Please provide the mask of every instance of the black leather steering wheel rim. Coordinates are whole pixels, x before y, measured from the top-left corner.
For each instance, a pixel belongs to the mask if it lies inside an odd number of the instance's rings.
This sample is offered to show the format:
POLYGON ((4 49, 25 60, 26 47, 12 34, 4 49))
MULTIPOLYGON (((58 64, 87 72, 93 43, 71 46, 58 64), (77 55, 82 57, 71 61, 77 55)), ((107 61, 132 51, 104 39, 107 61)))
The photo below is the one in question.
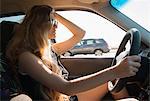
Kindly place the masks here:
MULTIPOLYGON (((130 28, 132 29, 128 30, 121 43, 118 49, 114 59, 113 58, 112 66, 116 64, 116 58, 119 54, 125 50, 125 47, 128 41, 130 40, 130 47, 131 45, 129 52, 128 56, 129 54, 129 56, 134 55, 138 55, 139 53, 141 41, 141 36, 139 31, 135 28, 130 28)), ((127 78, 120 78, 122 79, 117 79, 116 78, 115 83, 111 81, 108 82, 108 88, 111 93, 117 93, 122 90, 125 86, 127 82, 127 78)))

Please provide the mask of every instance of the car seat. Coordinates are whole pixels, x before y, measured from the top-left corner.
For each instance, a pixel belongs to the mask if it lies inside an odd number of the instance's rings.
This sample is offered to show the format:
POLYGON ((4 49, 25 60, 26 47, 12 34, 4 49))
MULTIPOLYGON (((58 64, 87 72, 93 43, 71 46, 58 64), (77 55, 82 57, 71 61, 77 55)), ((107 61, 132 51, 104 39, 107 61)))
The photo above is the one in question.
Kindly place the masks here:
POLYGON ((17 22, 6 21, 2 21, 0 24, 1 38, 1 52, 4 52, 5 54, 6 47, 8 43, 8 41, 12 38, 13 34, 13 32, 14 26, 18 24, 17 22))
POLYGON ((1 71, 0 78, 1 84, 0 95, 2 100, 9 100, 13 97, 19 94, 18 92, 20 92, 20 88, 21 88, 18 83, 15 77, 14 78, 14 73, 12 72, 12 68, 10 68, 10 66, 7 61, 5 56, 5 52, 7 47, 7 45, 10 39, 12 38, 13 34, 13 30, 15 25, 19 23, 16 22, 6 21, 2 21, 0 24, 0 42, 1 40, 0 49, 0 73, 1 71))

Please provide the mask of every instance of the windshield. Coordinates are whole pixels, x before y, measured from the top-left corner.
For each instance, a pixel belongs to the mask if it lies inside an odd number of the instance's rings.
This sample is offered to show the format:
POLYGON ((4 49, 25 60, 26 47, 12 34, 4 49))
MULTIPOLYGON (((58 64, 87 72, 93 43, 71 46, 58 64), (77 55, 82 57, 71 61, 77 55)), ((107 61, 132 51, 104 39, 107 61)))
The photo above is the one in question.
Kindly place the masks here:
POLYGON ((149 0, 111 0, 111 2, 110 2, 112 6, 127 16, 142 26, 149 31, 150 31, 150 5, 149 0))

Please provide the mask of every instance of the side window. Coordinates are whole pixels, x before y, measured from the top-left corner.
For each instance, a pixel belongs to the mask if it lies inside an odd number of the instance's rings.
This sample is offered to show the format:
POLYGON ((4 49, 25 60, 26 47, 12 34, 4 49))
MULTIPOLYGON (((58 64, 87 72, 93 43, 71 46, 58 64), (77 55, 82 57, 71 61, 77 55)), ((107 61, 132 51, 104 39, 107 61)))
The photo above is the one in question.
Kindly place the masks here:
MULTIPOLYGON (((83 39, 77 44, 81 46, 82 46, 85 44, 89 44, 83 47, 76 47, 72 48, 72 49, 66 53, 71 53, 63 56, 67 57, 71 57, 74 56, 78 57, 82 57, 86 56, 91 57, 99 57, 103 56, 110 57, 114 57, 117 49, 118 48, 120 43, 126 32, 111 22, 104 18, 99 15, 90 12, 84 11, 79 11, 76 10, 72 11, 57 11, 57 13, 58 13, 74 23, 85 30, 86 32, 86 33, 83 39), (99 50, 98 51, 103 54, 97 54, 97 51, 95 50, 99 50), (90 44, 94 44, 92 45, 88 45, 90 44)), ((60 23, 58 24, 58 28, 56 31, 56 41, 59 42, 60 42, 69 38, 72 36, 71 32, 60 23)))
POLYGON ((97 43, 103 43, 101 42, 103 41, 99 40, 94 41, 97 43))
POLYGON ((5 21, 9 21, 16 22, 20 23, 24 17, 26 15, 20 15, 16 16, 6 17, 0 18, 0 22, 5 21))
POLYGON ((94 40, 87 40, 87 45, 89 45, 94 44, 94 40))
POLYGON ((86 41, 82 40, 81 40, 80 44, 83 45, 87 44, 86 43, 86 41))

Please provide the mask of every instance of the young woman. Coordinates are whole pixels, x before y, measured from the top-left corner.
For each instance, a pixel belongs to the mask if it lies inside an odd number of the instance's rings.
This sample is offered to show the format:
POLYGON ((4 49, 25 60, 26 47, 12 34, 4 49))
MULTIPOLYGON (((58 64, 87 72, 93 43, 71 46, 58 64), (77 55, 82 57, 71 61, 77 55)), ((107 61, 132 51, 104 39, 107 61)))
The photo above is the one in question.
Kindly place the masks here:
MULTIPOLYGON (((17 71, 25 92, 28 92, 28 94, 32 99, 41 100, 64 101, 69 101, 69 96, 76 95, 79 101, 98 101, 108 92, 107 85, 107 81, 112 80, 116 78, 122 78, 131 76, 135 75, 138 70, 140 66, 140 57, 136 56, 129 56, 123 59, 121 62, 114 66, 98 72, 82 77, 72 80, 67 80, 68 74, 67 70, 59 63, 57 59, 57 55, 60 55, 72 48, 76 44, 84 37, 85 31, 76 25, 54 12, 54 9, 49 6, 45 5, 36 5, 29 10, 26 15, 22 23, 16 27, 15 34, 11 41, 7 50, 7 57, 12 65, 17 71), (72 32, 72 37, 59 43, 53 43, 55 44, 50 43, 49 39, 54 39, 56 32, 57 24, 56 20, 60 22, 72 32)), ((122 90, 121 96, 126 96, 126 90, 122 90)), ((60 33, 65 34, 66 33, 60 33)))

